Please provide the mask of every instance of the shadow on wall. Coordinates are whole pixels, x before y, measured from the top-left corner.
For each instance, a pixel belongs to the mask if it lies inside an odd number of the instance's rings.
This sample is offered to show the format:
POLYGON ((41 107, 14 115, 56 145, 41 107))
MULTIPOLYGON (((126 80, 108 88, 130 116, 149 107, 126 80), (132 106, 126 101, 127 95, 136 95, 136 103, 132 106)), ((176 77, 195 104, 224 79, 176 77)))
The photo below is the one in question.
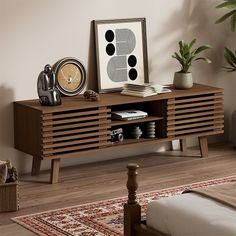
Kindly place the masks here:
MULTIPOLYGON (((207 52, 208 57, 212 59, 212 64, 203 67, 200 61, 199 65, 206 71, 211 74, 217 73, 221 70, 221 66, 223 63, 223 54, 224 44, 226 40, 227 36, 227 30, 221 25, 216 25, 215 22, 218 17, 218 13, 216 7, 216 2, 211 0, 212 1, 198 0, 200 1, 192 0, 184 0, 182 7, 171 14, 161 32, 154 36, 153 40, 167 42, 164 47, 160 47, 154 56, 154 58, 163 58, 159 56, 168 54, 168 58, 167 63, 163 64, 163 66, 157 69, 161 71, 170 70, 170 68, 175 68, 174 72, 179 70, 178 64, 174 60, 171 56, 174 52, 178 50, 178 42, 181 40, 189 41, 196 37, 197 40, 196 46, 208 43, 212 45, 213 49, 207 52)), ((197 70, 198 65, 197 64, 193 66, 193 70, 197 70)), ((155 70, 155 66, 149 65, 154 70, 155 70)), ((209 81, 205 81, 205 83, 212 83, 209 81)), ((204 76, 199 76, 199 78, 204 78, 204 76)), ((211 82, 215 84, 216 80, 211 82)), ((154 71, 155 74, 159 73, 154 71)))
MULTIPOLYGON (((236 78, 236 72, 228 73, 230 72, 222 71, 219 76, 219 81, 218 86, 224 88, 224 104, 225 124, 225 135, 227 139, 228 140, 233 141, 233 131, 234 133, 233 128, 235 129, 235 123, 233 126, 232 119, 232 113, 236 110, 235 101, 236 78)), ((236 49, 236 44, 235 47, 236 49)))
POLYGON ((88 55, 87 76, 87 82, 88 80, 87 88, 96 91, 98 90, 97 74, 96 65, 96 61, 95 44, 94 27, 94 25, 92 21, 90 24, 90 32, 89 49, 88 55))
POLYGON ((24 164, 25 164, 22 158, 24 154, 19 152, 16 155, 14 148, 14 140, 13 109, 14 93, 13 89, 9 88, 4 85, 0 85, 0 151, 1 149, 0 155, 0 159, 3 160, 11 160, 15 166, 19 169, 23 168, 24 164), (17 156, 17 160, 12 159, 15 156, 17 156))
MULTIPOLYGON (((212 45, 212 49, 207 51, 206 55, 212 60, 212 64, 208 65, 201 62, 196 62, 192 68, 194 82, 225 88, 225 92, 229 90, 228 86, 233 83, 225 84, 225 80, 222 75, 222 67, 225 63, 224 60, 223 53, 227 40, 231 34, 228 27, 225 27, 225 24, 215 24, 215 21, 223 14, 215 7, 218 3, 214 0, 204 1, 206 0, 184 0, 182 6, 169 15, 161 31, 160 31, 153 37, 152 41, 157 42, 162 42, 163 47, 156 47, 153 59, 149 65, 149 67, 152 71, 153 74, 158 75, 164 71, 168 71, 173 70, 171 76, 180 69, 179 65, 176 60, 171 57, 175 51, 178 51, 178 42, 181 40, 189 41, 196 37, 197 41, 196 46, 208 43, 212 45), (165 63, 160 62, 159 66, 155 67, 154 63, 163 57, 167 57, 165 63), (224 82, 220 81, 224 79, 224 82)), ((226 119, 225 122, 225 134, 220 137, 224 140, 228 140, 228 136, 230 135, 231 119, 231 115, 227 114, 230 112, 225 112, 226 119)), ((231 99, 234 92, 226 94, 226 99, 231 100, 227 97, 231 95, 231 99)), ((226 101, 225 107, 230 106, 230 101, 226 101)))
MULTIPOLYGON (((11 147, 14 145, 13 138, 13 109, 12 102, 14 98, 14 93, 12 89, 7 87, 1 84, 0 89, 0 131, 1 129, 0 136, 0 142, 1 150, 3 147, 7 148, 11 147)), ((2 152, 2 149, 0 154, 4 156, 2 157, 8 157, 7 153, 2 152)))

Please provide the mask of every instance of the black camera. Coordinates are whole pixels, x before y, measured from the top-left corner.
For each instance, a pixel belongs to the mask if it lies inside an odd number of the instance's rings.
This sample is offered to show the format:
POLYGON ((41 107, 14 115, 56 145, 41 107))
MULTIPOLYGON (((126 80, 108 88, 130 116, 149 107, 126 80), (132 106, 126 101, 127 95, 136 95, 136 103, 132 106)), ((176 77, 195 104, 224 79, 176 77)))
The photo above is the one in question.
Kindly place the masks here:
POLYGON ((124 139, 123 129, 121 128, 117 128, 119 129, 113 130, 111 132, 111 142, 113 143, 118 142, 122 142, 124 139))

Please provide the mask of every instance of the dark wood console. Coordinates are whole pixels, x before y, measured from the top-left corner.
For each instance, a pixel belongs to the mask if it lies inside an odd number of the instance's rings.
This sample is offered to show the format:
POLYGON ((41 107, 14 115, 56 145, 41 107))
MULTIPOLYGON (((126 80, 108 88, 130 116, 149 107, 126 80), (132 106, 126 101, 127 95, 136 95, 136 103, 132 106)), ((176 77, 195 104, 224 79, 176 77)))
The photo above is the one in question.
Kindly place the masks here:
POLYGON ((223 133, 224 123, 223 98, 223 90, 218 88, 196 84, 193 88, 186 90, 173 90, 171 93, 161 94, 144 98, 121 95, 118 93, 108 93, 100 95, 100 101, 93 102, 86 100, 81 96, 69 97, 63 97, 61 106, 41 106, 38 100, 30 100, 14 102, 14 134, 15 148, 33 156, 32 175, 39 175, 41 160, 52 159, 51 174, 51 183, 58 183, 60 158, 65 158, 74 157, 92 152, 97 152, 105 150, 113 150, 128 147, 134 148, 139 145, 150 144, 179 139, 181 142, 181 150, 186 149, 186 138, 191 137, 198 137, 202 157, 207 156, 208 152, 207 140, 207 136, 223 133), (153 120, 156 124, 156 138, 148 138, 142 137, 139 139, 125 137, 124 141, 112 144, 110 134, 111 130, 121 127, 125 130, 132 126, 137 125, 141 126, 153 120), (116 110, 132 109, 144 110, 148 113, 148 117, 134 120, 120 121, 111 119, 111 111, 116 110))

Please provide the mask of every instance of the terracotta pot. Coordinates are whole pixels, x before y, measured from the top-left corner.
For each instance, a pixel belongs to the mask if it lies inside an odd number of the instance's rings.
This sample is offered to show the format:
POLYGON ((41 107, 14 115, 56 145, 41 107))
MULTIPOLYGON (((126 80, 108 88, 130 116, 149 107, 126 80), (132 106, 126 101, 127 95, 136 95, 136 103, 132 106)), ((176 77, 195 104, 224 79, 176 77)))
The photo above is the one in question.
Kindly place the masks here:
POLYGON ((187 73, 175 72, 174 79, 173 83, 175 88, 178 89, 188 89, 192 87, 193 85, 192 73, 190 72, 187 73))

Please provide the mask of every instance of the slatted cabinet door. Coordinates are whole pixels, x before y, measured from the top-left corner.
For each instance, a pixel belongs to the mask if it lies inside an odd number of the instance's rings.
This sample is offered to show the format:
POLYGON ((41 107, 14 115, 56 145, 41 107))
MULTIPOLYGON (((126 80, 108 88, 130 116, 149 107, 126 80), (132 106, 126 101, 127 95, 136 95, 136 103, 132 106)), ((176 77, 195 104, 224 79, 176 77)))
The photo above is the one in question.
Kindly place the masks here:
POLYGON ((205 135, 212 134, 223 133, 224 123, 223 98, 223 92, 216 92, 218 93, 203 94, 181 97, 172 98, 168 100, 167 105, 167 137, 177 137, 185 135, 194 135, 192 134, 205 135))
POLYGON ((53 113, 43 114, 42 119, 42 153, 43 159, 48 158, 61 158, 70 157, 74 155, 78 154, 78 152, 95 149, 106 146, 110 143, 110 122, 111 124, 110 115, 110 110, 105 107, 99 107, 101 108, 94 107, 96 108, 82 109, 76 109, 68 111, 57 112, 53 113))

